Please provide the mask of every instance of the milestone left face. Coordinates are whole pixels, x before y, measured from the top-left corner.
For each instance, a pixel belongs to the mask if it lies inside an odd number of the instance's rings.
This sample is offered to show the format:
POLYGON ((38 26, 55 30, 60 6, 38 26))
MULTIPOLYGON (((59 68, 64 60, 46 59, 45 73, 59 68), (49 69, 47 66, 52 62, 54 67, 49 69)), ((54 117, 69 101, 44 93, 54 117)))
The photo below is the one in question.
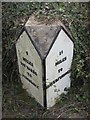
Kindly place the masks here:
POLYGON ((23 83, 23 87, 28 91, 28 93, 32 94, 32 96, 34 96, 39 103, 43 106, 43 88, 42 84, 43 86, 42 79, 42 62, 40 57, 37 51, 31 41, 26 32, 24 31, 19 38, 16 44, 16 48, 18 61, 19 71, 22 83, 23 83))

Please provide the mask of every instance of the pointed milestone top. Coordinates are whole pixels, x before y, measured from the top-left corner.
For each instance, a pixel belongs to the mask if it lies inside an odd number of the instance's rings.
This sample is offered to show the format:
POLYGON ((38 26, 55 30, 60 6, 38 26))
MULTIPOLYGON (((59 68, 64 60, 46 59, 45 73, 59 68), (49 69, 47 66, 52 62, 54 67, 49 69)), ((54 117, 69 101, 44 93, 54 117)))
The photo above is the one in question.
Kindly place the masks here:
POLYGON ((65 28, 63 24, 59 20, 46 23, 47 22, 40 22, 36 20, 34 16, 31 16, 25 25, 25 27, 32 40, 40 54, 42 58, 46 57, 47 53, 48 53, 49 49, 57 35, 61 28, 59 27, 62 26, 65 28))

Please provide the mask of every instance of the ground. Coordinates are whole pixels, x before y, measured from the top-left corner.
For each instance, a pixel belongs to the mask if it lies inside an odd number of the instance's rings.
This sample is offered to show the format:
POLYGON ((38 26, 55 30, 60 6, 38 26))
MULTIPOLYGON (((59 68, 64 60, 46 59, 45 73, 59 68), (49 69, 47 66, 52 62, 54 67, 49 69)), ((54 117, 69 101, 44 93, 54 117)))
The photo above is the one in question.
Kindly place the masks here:
MULTIPOLYGON (((36 102, 34 98, 30 97, 27 92, 23 89, 22 89, 20 84, 22 83, 19 83, 18 87, 16 87, 8 85, 8 88, 7 89, 5 88, 7 90, 5 91, 4 89, 3 108, 3 118, 39 118, 37 117, 42 118, 87 118, 88 114, 88 110, 87 106, 84 106, 86 105, 76 100, 72 101, 72 98, 68 95, 67 94, 68 99, 64 97, 64 101, 60 101, 55 105, 51 108, 47 110, 46 110, 36 102)), ((5 86, 3 87, 7 87, 7 85, 5 86)))

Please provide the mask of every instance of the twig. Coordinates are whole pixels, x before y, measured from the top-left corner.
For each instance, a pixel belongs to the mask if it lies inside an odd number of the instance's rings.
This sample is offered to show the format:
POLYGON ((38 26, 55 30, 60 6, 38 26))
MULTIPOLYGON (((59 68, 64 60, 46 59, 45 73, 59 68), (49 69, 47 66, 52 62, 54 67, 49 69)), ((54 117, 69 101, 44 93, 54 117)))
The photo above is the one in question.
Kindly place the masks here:
POLYGON ((59 115, 56 119, 60 118, 63 114, 64 113, 68 112, 72 110, 72 107, 71 109, 64 111, 59 115))
POLYGON ((74 107, 75 103, 71 104, 70 104, 61 108, 60 111, 67 108, 72 107, 70 106, 74 107))

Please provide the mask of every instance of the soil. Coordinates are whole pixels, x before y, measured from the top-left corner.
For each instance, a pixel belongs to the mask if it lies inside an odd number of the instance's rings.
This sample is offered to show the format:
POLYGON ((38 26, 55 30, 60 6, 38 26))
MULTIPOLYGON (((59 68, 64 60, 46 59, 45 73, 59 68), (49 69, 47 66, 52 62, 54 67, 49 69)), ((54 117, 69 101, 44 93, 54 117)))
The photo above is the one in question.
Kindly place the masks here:
POLYGON ((20 82, 19 85, 15 85, 14 83, 15 88, 14 86, 14 88, 12 88, 13 86, 8 85, 8 88, 6 89, 7 84, 6 87, 4 84, 3 90, 4 88, 5 87, 3 99, 3 118, 57 118, 55 119, 60 118, 87 118, 88 114, 87 113, 86 106, 83 105, 83 103, 76 101, 77 102, 73 101, 69 101, 67 100, 62 103, 57 103, 52 107, 50 109, 46 110, 36 102, 34 98, 30 97, 27 92, 23 89, 22 88, 20 84, 21 84, 20 82))
POLYGON ((72 101, 68 101, 68 100, 62 103, 58 103, 54 105, 54 106, 47 110, 46 110, 36 102, 34 98, 30 97, 26 91, 18 86, 17 87, 13 89, 12 87, 8 86, 8 87, 5 92, 4 90, 3 106, 3 118, 56 118, 54 119, 61 118, 87 118, 88 114, 87 113, 86 106, 83 105, 83 103, 72 101))

